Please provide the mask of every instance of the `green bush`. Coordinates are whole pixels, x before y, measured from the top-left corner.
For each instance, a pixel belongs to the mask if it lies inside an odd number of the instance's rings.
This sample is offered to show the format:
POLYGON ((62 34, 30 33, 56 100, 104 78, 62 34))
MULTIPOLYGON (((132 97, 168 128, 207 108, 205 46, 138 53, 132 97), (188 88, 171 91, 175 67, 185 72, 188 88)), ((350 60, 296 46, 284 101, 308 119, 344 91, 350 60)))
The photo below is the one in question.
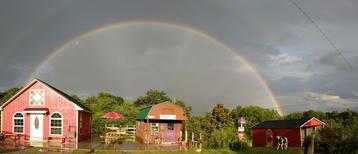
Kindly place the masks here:
POLYGON ((236 134, 235 129, 229 128, 223 128, 221 129, 215 129, 212 133, 207 141, 206 146, 207 148, 218 149, 225 149, 229 148, 229 144, 235 142, 236 140, 236 134))
POLYGON ((244 151, 249 149, 249 145, 245 142, 238 140, 237 135, 236 129, 232 128, 224 128, 222 129, 214 130, 210 137, 205 145, 207 148, 216 149, 229 149, 233 151, 244 151))
POLYGON ((229 144, 229 146, 230 150, 235 151, 247 151, 249 149, 249 145, 245 142, 238 140, 235 141, 229 144))

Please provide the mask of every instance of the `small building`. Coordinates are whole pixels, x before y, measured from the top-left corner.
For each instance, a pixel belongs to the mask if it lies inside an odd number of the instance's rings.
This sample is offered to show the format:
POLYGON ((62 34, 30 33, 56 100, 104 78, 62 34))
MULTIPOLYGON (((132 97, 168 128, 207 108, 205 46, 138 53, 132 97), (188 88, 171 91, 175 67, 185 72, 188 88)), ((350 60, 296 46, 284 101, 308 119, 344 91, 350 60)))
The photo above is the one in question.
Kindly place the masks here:
POLYGON ((154 144, 175 143, 179 143, 182 139, 183 134, 187 131, 182 131, 183 127, 182 126, 187 119, 182 108, 182 107, 170 102, 165 102, 163 103, 157 104, 146 108, 139 112, 136 116, 136 141, 147 144, 154 144))
POLYGON ((90 121, 91 117, 91 111, 82 105, 70 96, 39 79, 34 79, 33 81, 23 88, 16 94, 8 100, 0 107, 1 115, 1 132, 6 137, 12 137, 18 140, 43 141, 77 142, 91 138, 91 125, 90 121))
POLYGON ((277 146, 277 142, 276 137, 277 136, 287 137, 288 141, 288 147, 301 147, 306 137, 310 136, 314 132, 319 129, 325 125, 325 123, 313 117, 314 118, 306 118, 294 120, 277 120, 265 121, 256 125, 252 129, 252 147, 268 147, 277 146))

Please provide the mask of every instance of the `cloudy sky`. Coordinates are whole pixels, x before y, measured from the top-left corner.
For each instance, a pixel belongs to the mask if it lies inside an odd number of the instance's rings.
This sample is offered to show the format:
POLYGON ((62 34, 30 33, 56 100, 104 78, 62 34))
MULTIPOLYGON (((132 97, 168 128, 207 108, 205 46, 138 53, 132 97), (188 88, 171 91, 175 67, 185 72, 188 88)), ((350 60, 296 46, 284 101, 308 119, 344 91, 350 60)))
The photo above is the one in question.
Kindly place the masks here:
POLYGON ((30 1, 4 0, 0 6, 0 92, 15 86, 22 86, 31 77, 37 77, 69 93, 85 97, 104 90, 131 100, 143 94, 149 89, 165 90, 169 95, 185 101, 192 105, 195 113, 201 114, 211 109, 213 104, 222 102, 231 107, 239 105, 257 105, 265 107, 275 107, 268 91, 255 74, 239 57, 245 58, 265 81, 277 99, 280 106, 286 114, 295 111, 314 109, 326 111, 351 109, 358 110, 358 30, 358 0, 292 0, 300 7, 317 23, 321 29, 343 54, 354 69, 352 69, 312 23, 288 0, 228 0, 224 1, 208 0, 182 0, 178 1, 166 0, 127 1, 117 0, 92 1, 88 0, 36 0, 30 1), (34 76, 30 74, 56 50, 60 51, 45 63, 34 76), (111 28, 94 29, 115 23, 111 28), (86 37, 79 37, 84 33, 86 37))

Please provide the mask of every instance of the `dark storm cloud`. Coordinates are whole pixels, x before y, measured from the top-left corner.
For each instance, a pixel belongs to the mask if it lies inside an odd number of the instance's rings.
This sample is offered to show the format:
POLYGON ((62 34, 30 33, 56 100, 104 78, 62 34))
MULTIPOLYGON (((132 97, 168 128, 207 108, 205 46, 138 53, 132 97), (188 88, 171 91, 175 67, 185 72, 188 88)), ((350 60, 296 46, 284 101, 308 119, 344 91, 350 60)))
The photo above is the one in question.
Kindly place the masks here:
MULTIPOLYGON (((1 2, 0 9, 0 71, 0 91, 16 85, 21 85, 36 66, 52 51, 66 42, 82 33, 98 26, 114 22, 143 19, 173 22, 188 25, 206 32, 234 48, 237 53, 247 58, 267 80, 282 104, 306 104, 303 94, 307 92, 337 96, 343 99, 354 102, 356 97, 353 93, 357 90, 356 78, 348 68, 342 59, 332 48, 313 25, 289 1, 271 0, 256 0, 238 1, 234 0, 220 1, 209 0, 197 1, 186 0, 182 1, 155 0, 147 1, 130 0, 126 1, 109 0, 103 1, 86 1, 82 0, 72 1, 18 1, 10 0, 1 2), (291 60, 295 60, 290 63, 285 63, 291 60)), ((353 65, 357 68, 358 46, 356 37, 358 24, 357 19, 358 3, 354 0, 325 0, 305 1, 295 0, 320 26, 353 65)), ((162 39, 159 33, 157 38, 163 41, 153 45, 138 37, 128 38, 127 43, 138 41, 143 45, 132 47, 133 51, 143 52, 150 57, 158 56, 154 47, 161 46, 165 49, 171 49, 176 42, 185 44, 179 37, 162 39)), ((122 57, 139 55, 123 52, 123 56, 112 61, 120 61, 124 69, 143 69, 140 71, 161 71, 165 73, 166 66, 155 66, 162 69, 148 70, 140 66, 148 64, 140 62, 135 66, 128 65, 122 57)), ((86 67, 87 62, 99 60, 85 55, 78 55, 72 53, 78 62, 72 65, 79 68, 86 67)), ((68 82, 88 90, 84 92, 77 89, 76 93, 92 93, 90 85, 72 81, 68 77, 68 82)), ((57 66, 48 66, 42 71, 56 74, 57 66)), ((285 110, 294 111, 297 107, 286 105, 285 110)), ((148 85, 162 87, 167 84, 172 84, 168 82, 160 84, 148 85)), ((87 48, 96 49, 104 49, 93 44, 87 48)), ((66 69, 72 73, 78 72, 78 70, 66 69)), ((54 81, 61 77, 51 75, 54 81)), ((224 97, 228 91, 217 94, 224 97)), ((171 58, 171 54, 166 55, 159 54, 171 58)), ((103 70, 106 66, 97 66, 103 70)), ((107 86, 107 90, 116 90, 107 86)), ((140 92, 132 92, 135 96, 140 92)), ((111 81, 103 80, 104 84, 111 81)), ((126 81, 132 81, 129 76, 126 81)), ((103 75, 104 79, 111 78, 103 75)), ((140 87, 141 83, 133 86, 140 87)), ((81 71, 85 75, 89 72, 81 71)), ((154 80, 160 80, 152 76, 154 80)), ((316 108, 318 106, 308 106, 316 108)))
POLYGON ((198 34, 181 29, 157 26, 155 25, 133 25, 128 27, 124 27, 96 34, 87 38, 80 40, 67 48, 50 63, 39 76, 43 79, 59 84, 59 88, 65 89, 69 91, 87 91, 92 94, 102 91, 107 91, 132 99, 144 94, 146 90, 154 88, 164 90, 171 96, 179 98, 191 104, 195 113, 205 113, 208 109, 201 106, 211 106, 219 102, 225 103, 228 107, 234 107, 238 105, 250 105, 254 104, 268 107, 272 107, 272 103, 267 93, 252 72, 226 49, 198 34), (81 59, 81 63, 77 62, 81 59))

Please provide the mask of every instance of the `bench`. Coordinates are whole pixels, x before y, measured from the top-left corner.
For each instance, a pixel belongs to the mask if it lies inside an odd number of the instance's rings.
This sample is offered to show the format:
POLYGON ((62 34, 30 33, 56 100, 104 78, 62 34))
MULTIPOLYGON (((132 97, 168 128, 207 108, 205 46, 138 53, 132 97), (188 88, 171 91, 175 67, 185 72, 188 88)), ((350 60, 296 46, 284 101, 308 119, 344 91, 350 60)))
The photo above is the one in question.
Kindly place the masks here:
POLYGON ((61 136, 48 136, 47 139, 48 142, 53 141, 58 141, 59 139, 60 142, 64 143, 65 141, 65 137, 61 136), (53 139, 57 139, 57 140, 53 140, 53 139))

